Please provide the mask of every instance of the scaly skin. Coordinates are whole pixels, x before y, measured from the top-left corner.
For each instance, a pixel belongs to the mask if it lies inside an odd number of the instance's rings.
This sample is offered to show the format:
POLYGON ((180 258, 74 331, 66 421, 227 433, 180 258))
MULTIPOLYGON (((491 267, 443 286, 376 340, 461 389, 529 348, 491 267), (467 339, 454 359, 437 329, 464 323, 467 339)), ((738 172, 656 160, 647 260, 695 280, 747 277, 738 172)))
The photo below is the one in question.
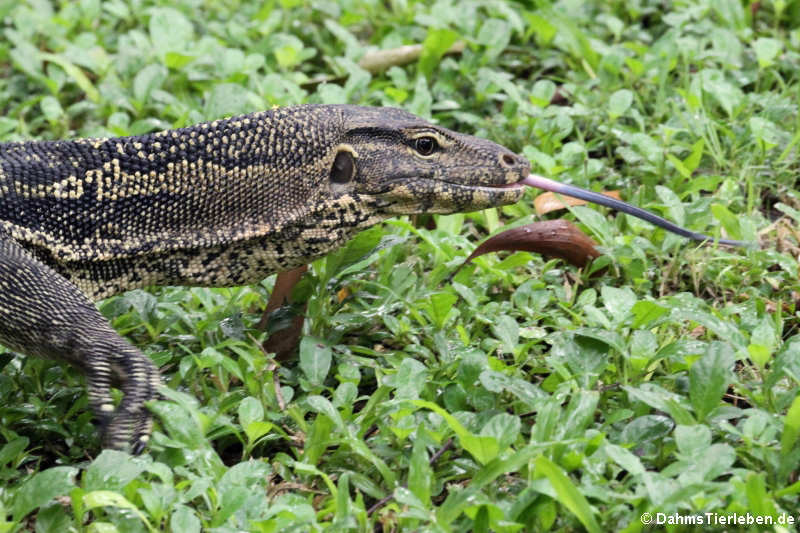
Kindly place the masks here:
POLYGON ((524 191, 519 183, 529 174, 528 162, 495 143, 443 129, 399 109, 350 106, 299 106, 279 109, 136 137, 0 144, 0 343, 22 353, 68 361, 86 372, 90 401, 105 430, 105 446, 140 451, 150 435, 151 419, 143 403, 155 397, 159 372, 147 357, 112 330, 91 302, 133 288, 155 285, 233 286, 257 282, 270 274, 308 263, 340 246, 360 230, 398 214, 463 212, 518 202, 524 191), (113 377, 121 383, 125 399, 115 411, 108 391, 113 377))

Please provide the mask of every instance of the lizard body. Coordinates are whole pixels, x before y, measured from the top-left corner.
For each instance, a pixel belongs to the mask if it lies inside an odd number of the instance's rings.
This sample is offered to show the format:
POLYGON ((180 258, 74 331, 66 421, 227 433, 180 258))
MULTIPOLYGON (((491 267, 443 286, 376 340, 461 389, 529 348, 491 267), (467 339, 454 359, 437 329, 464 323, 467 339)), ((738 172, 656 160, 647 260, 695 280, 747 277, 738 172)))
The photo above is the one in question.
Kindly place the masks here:
POLYGON ((143 403, 155 397, 159 373, 148 357, 117 335, 91 302, 133 288, 155 285, 233 286, 256 282, 273 273, 305 264, 344 244, 356 232, 397 214, 468 211, 517 202, 522 195, 529 162, 492 142, 443 129, 399 109, 313 105, 283 108, 135 137, 62 141, 36 141, 0 144, 0 343, 23 353, 68 361, 86 372, 90 403, 104 428, 106 447, 141 449, 149 436, 151 421, 143 403), (108 392, 113 377, 122 383, 123 401, 115 409, 108 392))

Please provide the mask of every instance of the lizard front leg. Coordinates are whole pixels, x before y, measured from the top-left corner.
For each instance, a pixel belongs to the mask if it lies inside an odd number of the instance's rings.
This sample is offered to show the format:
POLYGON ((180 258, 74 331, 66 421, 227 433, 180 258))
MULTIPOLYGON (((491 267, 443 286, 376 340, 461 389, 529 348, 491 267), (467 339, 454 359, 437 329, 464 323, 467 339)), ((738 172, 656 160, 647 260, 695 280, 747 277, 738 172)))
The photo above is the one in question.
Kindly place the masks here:
POLYGON ((90 300, 73 284, 33 256, 8 236, 0 233, 0 343, 9 348, 26 354, 70 362, 86 373, 90 404, 104 431, 104 446, 119 449, 129 449, 135 453, 141 452, 149 437, 152 421, 143 403, 155 398, 160 381, 158 370, 149 358, 116 333, 90 300), (110 394, 112 375, 120 381, 124 398, 115 410, 110 394))

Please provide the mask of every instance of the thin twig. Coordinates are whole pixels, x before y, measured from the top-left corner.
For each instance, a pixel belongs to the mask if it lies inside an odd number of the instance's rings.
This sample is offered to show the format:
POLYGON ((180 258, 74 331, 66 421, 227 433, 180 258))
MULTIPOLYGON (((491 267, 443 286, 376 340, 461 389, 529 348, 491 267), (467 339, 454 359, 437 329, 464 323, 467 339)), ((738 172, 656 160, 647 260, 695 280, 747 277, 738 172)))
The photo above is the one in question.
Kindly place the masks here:
MULTIPOLYGON (((451 437, 444 445, 431 456, 429 463, 430 467, 448 450, 452 447, 453 441, 451 437)), ((367 510, 368 517, 372 515, 372 514, 394 498, 393 491, 392 493, 377 502, 367 510)), ((407 488, 407 484, 403 484, 403 488, 407 488)))

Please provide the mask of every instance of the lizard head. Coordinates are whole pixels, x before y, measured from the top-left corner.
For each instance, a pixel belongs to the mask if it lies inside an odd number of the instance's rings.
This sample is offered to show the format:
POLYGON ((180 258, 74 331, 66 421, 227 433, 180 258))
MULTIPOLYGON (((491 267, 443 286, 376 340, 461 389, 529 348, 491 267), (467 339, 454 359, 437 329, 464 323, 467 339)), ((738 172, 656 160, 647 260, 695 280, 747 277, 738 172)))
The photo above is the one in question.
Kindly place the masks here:
POLYGON ((442 213, 463 212, 514 203, 521 199, 525 186, 520 183, 530 172, 528 161, 501 146, 486 140, 458 133, 435 125, 400 109, 342 106, 343 133, 332 154, 329 179, 333 195, 351 194, 373 198, 376 212, 386 214, 442 213))

